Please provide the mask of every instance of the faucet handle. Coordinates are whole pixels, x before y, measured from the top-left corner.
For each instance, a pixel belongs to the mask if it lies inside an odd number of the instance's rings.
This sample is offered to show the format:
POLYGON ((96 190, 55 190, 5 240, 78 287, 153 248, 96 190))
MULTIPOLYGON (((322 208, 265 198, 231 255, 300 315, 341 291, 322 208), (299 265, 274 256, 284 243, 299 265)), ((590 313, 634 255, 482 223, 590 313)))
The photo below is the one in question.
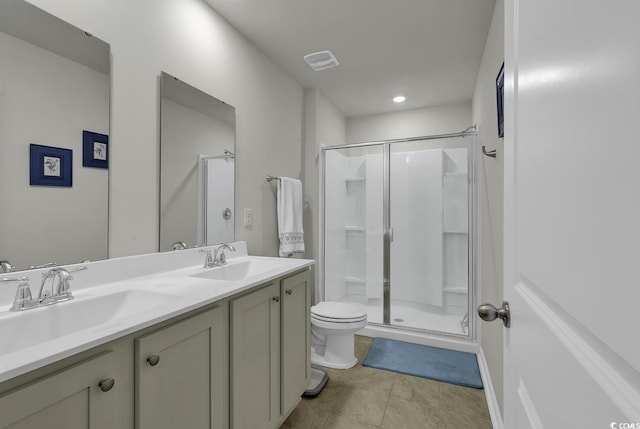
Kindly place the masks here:
POLYGON ((68 270, 61 269, 59 274, 58 285, 56 291, 56 296, 61 297, 59 296, 64 296, 71 295, 70 288, 70 281, 73 277, 68 270))
MULTIPOLYGON (((71 273, 86 270, 88 269, 88 267, 83 265, 84 266, 80 266, 72 268, 67 269, 68 272, 71 273)), ((72 279, 71 277, 70 279, 72 279)))
POLYGON ((19 284, 15 297, 14 302, 10 310, 13 311, 18 311, 26 309, 33 302, 30 287, 27 280, 19 284))
POLYGON ((49 262, 44 264, 38 265, 32 265, 28 268, 31 270, 32 269, 38 269, 52 267, 56 267, 57 265, 57 263, 53 262, 49 262))
POLYGON ((212 267, 214 261, 212 256, 211 249, 201 249, 200 248, 199 253, 206 253, 205 261, 203 267, 206 268, 211 268, 211 265, 212 267))
POLYGON ((0 282, 21 282, 18 286, 13 304, 10 311, 20 311, 28 308, 28 305, 32 304, 32 296, 29 284, 29 277, 25 276, 18 278, 4 278, 0 279, 0 282))
POLYGON ((22 276, 24 277, 12 278, 0 278, 0 283, 19 282, 28 282, 29 278, 28 276, 22 276))

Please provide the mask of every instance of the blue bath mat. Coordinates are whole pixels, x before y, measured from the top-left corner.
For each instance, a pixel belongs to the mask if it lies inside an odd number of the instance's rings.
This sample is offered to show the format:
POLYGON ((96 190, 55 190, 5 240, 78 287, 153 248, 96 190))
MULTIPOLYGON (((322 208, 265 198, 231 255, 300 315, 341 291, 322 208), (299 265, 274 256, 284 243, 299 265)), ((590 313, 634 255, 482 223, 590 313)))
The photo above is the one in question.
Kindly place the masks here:
POLYGON ((475 354, 439 348, 376 337, 362 365, 366 366, 411 375, 478 389, 483 388, 480 372, 475 354))

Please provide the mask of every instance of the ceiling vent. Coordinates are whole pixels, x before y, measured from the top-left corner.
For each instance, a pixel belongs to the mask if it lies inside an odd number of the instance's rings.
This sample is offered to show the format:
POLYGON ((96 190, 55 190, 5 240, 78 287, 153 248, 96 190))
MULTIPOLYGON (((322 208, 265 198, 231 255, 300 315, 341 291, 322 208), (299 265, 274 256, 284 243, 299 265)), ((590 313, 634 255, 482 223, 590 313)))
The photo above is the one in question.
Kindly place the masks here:
POLYGON ((310 67, 317 71, 325 70, 326 69, 337 66, 339 64, 335 56, 329 51, 321 51, 319 52, 312 53, 304 56, 305 61, 309 64, 310 67))

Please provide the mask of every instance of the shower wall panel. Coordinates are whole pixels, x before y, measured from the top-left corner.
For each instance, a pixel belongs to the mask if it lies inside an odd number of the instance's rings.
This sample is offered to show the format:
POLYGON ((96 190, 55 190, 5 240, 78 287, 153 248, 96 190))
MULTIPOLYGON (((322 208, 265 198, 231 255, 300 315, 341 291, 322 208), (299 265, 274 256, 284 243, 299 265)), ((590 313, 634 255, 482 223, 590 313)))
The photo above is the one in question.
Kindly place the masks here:
POLYGON ((345 181, 347 176, 347 158, 338 150, 326 152, 325 190, 325 247, 324 251, 325 265, 325 300, 338 301, 343 300, 346 296, 345 278, 347 274, 347 239, 345 231, 347 212, 345 208, 347 197, 345 181))

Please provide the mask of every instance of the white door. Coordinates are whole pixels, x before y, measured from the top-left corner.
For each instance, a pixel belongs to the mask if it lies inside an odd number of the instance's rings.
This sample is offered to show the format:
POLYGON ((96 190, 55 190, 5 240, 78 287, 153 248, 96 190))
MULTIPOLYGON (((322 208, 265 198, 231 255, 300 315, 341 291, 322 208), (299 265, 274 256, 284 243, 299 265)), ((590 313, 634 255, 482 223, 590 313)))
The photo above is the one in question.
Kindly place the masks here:
POLYGON ((510 302, 511 327, 505 331, 505 388, 504 427, 511 428, 640 428, 640 130, 640 0, 505 0, 505 102, 505 299, 510 302))

